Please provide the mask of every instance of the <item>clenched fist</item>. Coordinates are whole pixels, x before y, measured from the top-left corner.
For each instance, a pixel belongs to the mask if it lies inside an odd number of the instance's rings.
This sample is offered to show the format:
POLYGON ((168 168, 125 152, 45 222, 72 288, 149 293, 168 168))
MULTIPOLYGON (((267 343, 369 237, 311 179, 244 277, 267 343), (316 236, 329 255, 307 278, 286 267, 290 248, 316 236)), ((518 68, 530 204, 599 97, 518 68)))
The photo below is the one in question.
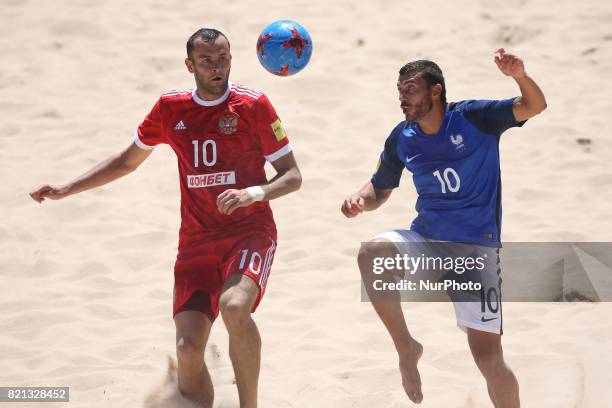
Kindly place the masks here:
POLYGON ((254 197, 249 194, 245 189, 238 190, 234 189, 230 189, 221 193, 217 198, 217 202, 218 209, 220 213, 229 215, 233 213, 236 209, 250 205, 255 201, 254 197))
POLYGON ((29 193, 31 198, 41 204, 45 199, 58 200, 65 198, 68 194, 68 187, 63 186, 59 187, 56 187, 48 185, 44 185, 29 193))
POLYGON ((341 211, 347 218, 351 218, 355 217, 363 212, 365 207, 365 200, 361 196, 357 195, 353 195, 344 200, 341 207, 341 211))

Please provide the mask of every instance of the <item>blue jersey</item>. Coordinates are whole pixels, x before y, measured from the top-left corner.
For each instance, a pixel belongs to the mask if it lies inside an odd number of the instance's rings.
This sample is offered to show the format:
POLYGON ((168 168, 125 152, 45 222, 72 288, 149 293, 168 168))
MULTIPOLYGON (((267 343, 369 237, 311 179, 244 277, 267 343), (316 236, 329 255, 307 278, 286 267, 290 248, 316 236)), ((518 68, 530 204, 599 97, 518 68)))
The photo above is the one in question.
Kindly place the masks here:
POLYGON ((386 141, 384 150, 381 155, 379 165, 371 181, 376 190, 398 188, 402 170, 406 167, 413 175, 413 179, 418 195, 416 206, 418 214, 410 227, 427 239, 482 244, 496 244, 500 243, 501 221, 501 186, 499 148, 499 137, 507 128, 524 125, 515 120, 512 110, 514 98, 503 100, 468 100, 448 104, 443 123, 436 135, 425 135, 416 122, 403 121, 395 127, 386 141))

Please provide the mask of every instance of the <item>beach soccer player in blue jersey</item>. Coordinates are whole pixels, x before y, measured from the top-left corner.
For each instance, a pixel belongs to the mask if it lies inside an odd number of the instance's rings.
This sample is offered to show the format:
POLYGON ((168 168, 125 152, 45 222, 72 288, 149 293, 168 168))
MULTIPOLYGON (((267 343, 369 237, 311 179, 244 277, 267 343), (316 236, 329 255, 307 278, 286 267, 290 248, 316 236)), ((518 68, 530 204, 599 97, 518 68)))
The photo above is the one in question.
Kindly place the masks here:
POLYGON ((409 229, 386 232, 363 244, 359 252, 358 261, 364 285, 375 310, 391 336, 398 354, 403 387, 410 400, 419 404, 423 398, 417 364, 423 352, 423 346, 413 338, 407 327, 398 296, 384 301, 373 295, 373 260, 422 255, 413 244, 430 245, 442 242, 467 244, 494 255, 490 258, 497 282, 485 288, 483 301, 459 302, 453 299, 458 325, 467 332, 467 340, 477 366, 485 378, 490 398, 496 408, 516 407, 520 405, 517 379, 504 360, 502 351, 501 280, 496 254, 500 245, 501 211, 501 188, 499 146, 500 135, 509 128, 522 126, 526 120, 542 112, 546 107, 545 97, 539 87, 527 74, 522 60, 500 48, 493 59, 500 71, 515 80, 522 96, 501 100, 467 100, 447 104, 445 82, 441 70, 435 63, 425 60, 410 62, 400 69, 397 83, 402 110, 406 118, 395 127, 387 139, 375 174, 359 191, 345 199, 341 207, 342 212, 348 219, 380 207, 399 184, 401 173, 405 167, 411 172, 418 196, 416 204, 417 216, 409 229))

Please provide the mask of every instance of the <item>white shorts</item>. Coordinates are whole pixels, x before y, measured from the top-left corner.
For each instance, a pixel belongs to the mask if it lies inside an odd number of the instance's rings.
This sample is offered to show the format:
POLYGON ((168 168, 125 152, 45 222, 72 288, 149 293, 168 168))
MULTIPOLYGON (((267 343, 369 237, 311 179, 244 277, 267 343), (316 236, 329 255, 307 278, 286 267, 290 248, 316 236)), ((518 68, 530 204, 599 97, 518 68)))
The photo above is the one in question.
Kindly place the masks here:
MULTIPOLYGON (((455 292, 445 295, 444 300, 450 298, 454 306, 458 326, 463 330, 470 328, 481 331, 502 334, 501 273, 498 248, 469 244, 462 244, 446 243, 425 238, 413 230, 393 230, 378 235, 374 238, 381 238, 393 242, 400 256, 417 257, 422 256, 424 247, 430 257, 436 250, 439 257, 449 257, 449 251, 453 252, 452 256, 459 256, 469 250, 471 255, 476 253, 482 256, 484 268, 479 273, 479 281, 482 287, 477 293, 455 292), (440 246, 444 246, 444 253, 440 253, 440 246)), ((422 273, 428 274, 428 278, 437 280, 442 277, 442 272, 438 270, 427 270, 422 273)))

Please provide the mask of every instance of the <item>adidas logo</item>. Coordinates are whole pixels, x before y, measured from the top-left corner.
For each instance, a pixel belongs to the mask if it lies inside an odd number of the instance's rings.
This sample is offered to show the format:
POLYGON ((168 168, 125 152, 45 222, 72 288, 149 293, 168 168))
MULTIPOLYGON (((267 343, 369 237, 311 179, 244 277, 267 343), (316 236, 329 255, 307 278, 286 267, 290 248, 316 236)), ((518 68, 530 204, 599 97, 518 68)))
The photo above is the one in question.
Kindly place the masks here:
POLYGON ((175 125, 174 130, 186 130, 186 126, 184 124, 182 120, 175 125))

